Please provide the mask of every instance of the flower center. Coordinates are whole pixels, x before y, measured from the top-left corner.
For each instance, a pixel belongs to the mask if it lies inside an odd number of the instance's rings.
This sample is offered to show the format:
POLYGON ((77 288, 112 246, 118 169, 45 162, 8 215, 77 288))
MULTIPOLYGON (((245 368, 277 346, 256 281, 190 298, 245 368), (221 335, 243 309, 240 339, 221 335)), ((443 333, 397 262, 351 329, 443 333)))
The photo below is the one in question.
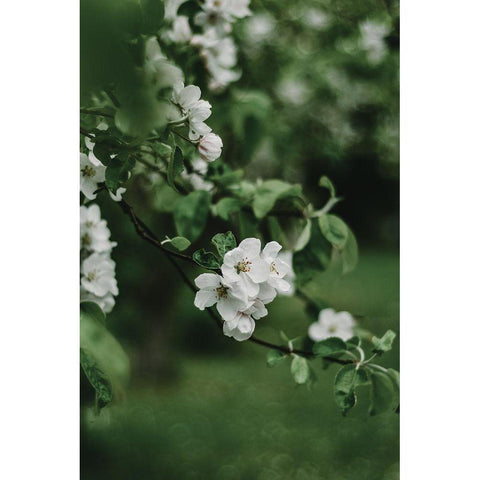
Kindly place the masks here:
POLYGON ((238 263, 235 267, 238 275, 241 272, 249 272, 251 269, 252 262, 247 259, 242 259, 242 261, 238 262, 238 263))
POLYGON ((279 274, 279 273, 274 262, 271 262, 270 268, 270 272, 273 272, 277 274, 278 276, 279 274))
POLYGON ((337 329, 336 328, 335 326, 331 326, 328 328, 328 332, 331 333, 335 333, 337 329))
POLYGON ((95 169, 87 165, 82 169, 81 168, 81 172, 84 177, 92 177, 96 174, 95 169))
POLYGON ((89 271, 87 275, 87 279, 90 281, 94 281, 95 280, 97 276, 95 271, 89 271))
POLYGON ((91 239, 89 234, 87 233, 82 236, 82 245, 85 246, 89 246, 91 243, 91 239))
POLYGON ((217 286, 216 290, 218 298, 227 298, 228 294, 228 287, 222 285, 218 287, 217 286))

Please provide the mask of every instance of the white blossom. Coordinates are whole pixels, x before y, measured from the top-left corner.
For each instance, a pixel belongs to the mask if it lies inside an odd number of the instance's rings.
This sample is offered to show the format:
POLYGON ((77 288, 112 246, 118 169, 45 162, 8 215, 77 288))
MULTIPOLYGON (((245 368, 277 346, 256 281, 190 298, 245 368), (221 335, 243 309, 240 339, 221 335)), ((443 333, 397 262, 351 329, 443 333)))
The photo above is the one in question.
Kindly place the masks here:
POLYGON ((377 21, 367 20, 360 24, 360 31, 361 35, 360 42, 362 48, 367 51, 367 58, 372 64, 376 64, 382 61, 388 51, 387 46, 383 38, 388 35, 391 29, 385 24, 377 21))
POLYGON ((82 262, 81 271, 81 286, 87 291, 99 297, 103 297, 110 293, 114 295, 118 295, 117 283, 115 277, 115 263, 107 255, 98 253, 93 253, 82 262))
MULTIPOLYGON (((94 139, 90 138, 89 136, 85 136, 85 145, 88 149, 88 150, 92 151, 95 145, 94 139)), ((96 126, 97 131, 98 130, 105 131, 108 129, 108 125, 106 122, 102 121, 96 126)), ((95 138, 95 134, 90 134, 95 138)))
POLYGON ((269 276, 267 281, 269 285, 279 292, 286 292, 291 288, 290 283, 283 279, 291 269, 278 255, 282 247, 278 242, 273 241, 266 244, 260 256, 266 261, 269 266, 269 276))
POLYGON ((208 169, 208 165, 206 161, 199 157, 195 157, 197 158, 192 159, 191 164, 193 168, 193 172, 189 173, 185 169, 181 172, 181 176, 185 181, 189 182, 193 186, 195 190, 199 190, 210 191, 214 188, 214 184, 204 179, 205 173, 206 175, 208 169))
POLYGON ((331 307, 323 310, 319 313, 318 321, 310 325, 308 332, 309 337, 314 341, 319 341, 331 337, 338 337, 344 340, 350 339, 354 334, 354 330, 355 322, 352 315, 346 311, 336 312, 331 307))
POLYGON ((97 198, 94 192, 99 189, 99 184, 105 181, 105 173, 106 167, 92 155, 91 157, 80 152, 80 191, 90 200, 97 198))
POLYGON ((222 274, 228 282, 238 282, 247 293, 249 297, 255 297, 259 294, 260 283, 267 281, 270 271, 269 265, 264 259, 260 257, 261 243, 259 239, 251 238, 247 238, 240 243, 239 246, 230 251, 225 254, 221 268, 222 274))
POLYGON ((268 315, 268 311, 266 308, 264 303, 257 297, 249 303, 249 305, 247 309, 243 310, 244 315, 245 314, 250 315, 255 319, 257 320, 264 317, 268 315))
POLYGON ((230 33, 232 29, 230 24, 236 20, 252 14, 248 6, 251 0, 205 0, 201 7, 203 11, 197 14, 194 19, 195 24, 203 27, 207 29, 214 29, 219 34, 226 34, 230 33))
POLYGON ((227 281, 219 275, 210 273, 205 273, 198 276, 195 280, 196 286, 200 289, 197 293, 195 298, 194 305, 201 310, 215 305, 219 313, 225 321, 232 321, 238 312, 248 307, 248 300, 246 292, 239 284, 233 284, 227 281))
POLYGON ((181 5, 187 1, 188 0, 165 0, 165 9, 164 18, 167 20, 174 20, 177 16, 178 9, 179 9, 181 5))
POLYGON ((219 158, 221 154, 223 145, 222 139, 217 135, 213 133, 208 133, 200 139, 197 147, 199 153, 204 161, 211 162, 219 158))
POLYGON ((189 138, 192 140, 197 140, 201 135, 205 135, 211 132, 211 128, 207 126, 204 122, 211 114, 211 106, 209 102, 204 100, 200 100, 201 95, 201 91, 198 86, 192 85, 185 87, 183 82, 179 81, 173 86, 172 101, 175 104, 180 108, 182 115, 188 119, 189 129, 189 138))
POLYGON ((179 16, 174 19, 172 26, 172 30, 167 33, 168 37, 172 42, 177 43, 184 43, 189 42, 192 36, 192 32, 189 24, 188 17, 184 16, 179 16))
POLYGON ((282 278, 289 283, 290 287, 287 291, 279 291, 279 295, 286 296, 292 296, 295 292, 295 283, 294 285, 295 277, 295 273, 293 270, 293 251, 282 251, 278 254, 278 258, 284 262, 289 268, 287 274, 282 278))
POLYGON ((108 229, 106 220, 101 219, 100 207, 96 204, 93 204, 88 207, 84 206, 80 206, 80 234, 81 248, 91 252, 102 253, 110 252, 112 248, 116 246, 116 242, 110 242, 110 230, 108 229))
POLYGON ((81 302, 85 301, 94 302, 98 304, 104 313, 110 313, 115 305, 115 301, 114 297, 111 293, 107 293, 105 296, 101 297, 97 296, 81 287, 80 292, 80 300, 81 302))
POLYGON ((255 322, 249 314, 238 312, 236 316, 232 320, 224 322, 223 327, 223 332, 226 336, 231 337, 238 341, 244 341, 250 338, 254 332, 255 326, 255 322))

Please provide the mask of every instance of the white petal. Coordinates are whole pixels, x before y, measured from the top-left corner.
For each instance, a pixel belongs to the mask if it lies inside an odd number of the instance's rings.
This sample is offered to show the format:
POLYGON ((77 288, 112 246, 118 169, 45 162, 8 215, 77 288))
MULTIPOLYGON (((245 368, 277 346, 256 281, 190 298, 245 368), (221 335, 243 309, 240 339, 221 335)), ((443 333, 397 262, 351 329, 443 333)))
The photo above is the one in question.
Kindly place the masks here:
POLYGON ((320 311, 318 319, 321 324, 326 326, 333 325, 335 322, 335 310, 331 308, 327 308, 320 311))
POLYGON ((266 244, 264 248, 262 253, 262 257, 265 259, 275 259, 282 248, 282 247, 279 243, 275 241, 271 241, 266 244))
POLYGON ((178 96, 178 103, 186 110, 187 110, 200 100, 201 95, 201 91, 199 87, 194 85, 189 85, 180 92, 178 96))
POLYGON ((339 329, 351 330, 351 329, 355 324, 355 322, 352 316, 349 312, 344 311, 336 313, 336 317, 337 325, 339 329))
POLYGON ((261 248, 261 243, 259 239, 253 238, 247 238, 240 243, 238 247, 243 250, 250 261, 254 259, 259 256, 261 248))
POLYGON ((264 259, 258 258, 253 261, 250 267, 250 271, 245 273, 256 283, 261 283, 265 281, 269 278, 270 274, 270 266, 264 259))
POLYGON ((291 286, 291 284, 285 280, 281 278, 271 276, 268 280, 269 284, 274 287, 274 288, 280 292, 286 292, 290 290, 291 286))
POLYGON ((194 305, 201 310, 203 310, 207 307, 214 305, 217 299, 215 292, 211 290, 201 290, 196 293, 194 305))
POLYGON ((219 275, 210 273, 204 273, 196 277, 194 281, 196 286, 200 289, 213 288, 217 287, 221 285, 221 278, 219 275))
POLYGON ((259 289, 258 298, 265 304, 271 303, 275 298, 277 294, 277 291, 270 285, 266 282, 260 284, 259 289))
POLYGON ((259 284, 255 283, 247 274, 242 272, 242 273, 238 275, 240 285, 247 293, 249 297, 257 297, 259 290, 259 284))
POLYGON ((319 341, 324 339, 328 337, 329 335, 328 330, 322 325, 318 322, 316 322, 311 324, 308 330, 308 336, 314 341, 319 341))
POLYGON ((335 331, 333 335, 340 338, 345 341, 350 339, 354 334, 353 329, 339 329, 335 331))
POLYGON ((217 309, 219 313, 225 321, 232 321, 235 316, 238 312, 238 303, 230 298, 228 296, 226 299, 224 298, 219 299, 217 303, 217 309))

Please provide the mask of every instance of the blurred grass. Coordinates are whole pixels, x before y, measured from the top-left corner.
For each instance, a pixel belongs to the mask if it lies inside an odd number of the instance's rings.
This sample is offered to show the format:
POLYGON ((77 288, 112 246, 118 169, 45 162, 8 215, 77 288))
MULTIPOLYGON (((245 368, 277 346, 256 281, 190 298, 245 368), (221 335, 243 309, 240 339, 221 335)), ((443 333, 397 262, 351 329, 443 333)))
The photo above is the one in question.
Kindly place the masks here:
MULTIPOLYGON (((106 409, 96 418, 91 411, 84 411, 82 423, 82 478, 90 480, 113 478, 120 479, 220 479, 259 479, 392 480, 398 478, 399 429, 397 414, 368 417, 368 390, 359 392, 359 405, 343 418, 333 401, 332 384, 337 367, 333 366, 324 371, 318 360, 313 365, 319 379, 311 391, 294 385, 290 375, 288 362, 269 370, 265 363, 266 350, 252 344, 233 344, 231 340, 225 339, 232 352, 215 356, 202 354, 176 354, 177 370, 175 381, 155 386, 150 382, 134 380, 127 403, 106 409)), ((334 282, 326 281, 318 285, 319 291, 337 310, 346 309, 359 316, 359 325, 381 335, 388 327, 398 331, 399 280, 398 271, 398 254, 389 252, 363 252, 356 272, 334 282)), ((258 322, 258 337, 277 340, 278 329, 284 329, 290 337, 304 333, 309 322, 298 299, 281 298, 273 302, 269 317, 258 322)), ((191 292, 181 292, 177 299, 178 319, 191 312, 191 292)), ((398 368, 398 341, 394 350, 381 360, 388 366, 398 368)), ((208 317, 195 315, 198 320, 208 322, 208 317)))

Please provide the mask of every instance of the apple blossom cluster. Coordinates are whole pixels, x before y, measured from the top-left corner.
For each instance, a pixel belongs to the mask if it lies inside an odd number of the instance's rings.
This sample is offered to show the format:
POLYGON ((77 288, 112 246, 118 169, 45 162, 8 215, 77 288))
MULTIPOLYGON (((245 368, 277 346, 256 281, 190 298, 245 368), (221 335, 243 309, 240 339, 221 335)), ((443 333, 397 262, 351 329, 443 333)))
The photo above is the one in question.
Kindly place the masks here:
POLYGON ((317 342, 330 337, 338 337, 345 341, 354 336, 354 331, 355 321, 353 317, 350 313, 345 311, 337 312, 331 308, 321 309, 318 317, 318 321, 311 324, 308 331, 308 335, 313 341, 317 342))
POLYGON ((171 22, 171 29, 166 33, 166 37, 175 43, 189 43, 193 46, 199 48, 200 54, 210 75, 209 88, 213 90, 221 90, 231 83, 238 80, 241 74, 238 70, 234 70, 237 60, 237 51, 236 46, 230 34, 232 30, 232 25, 236 20, 252 15, 249 6, 250 0, 204 0, 200 5, 201 11, 194 16, 194 24, 203 30, 201 34, 192 35, 188 17, 181 15, 177 15, 178 8, 188 0, 166 0, 165 7, 165 19, 171 22))
POLYGON ((237 247, 225 253, 221 270, 221 275, 212 273, 205 273, 198 276, 195 280, 195 284, 199 288, 194 301, 195 306, 201 310, 216 305, 217 310, 223 320, 223 331, 226 336, 231 337, 238 341, 244 341, 251 337, 255 328, 255 321, 266 316, 268 312, 265 306, 273 301, 278 293, 290 291, 291 284, 285 280, 285 276, 289 274, 291 269, 286 263, 279 258, 279 253, 282 247, 277 241, 268 242, 262 250, 260 240, 255 238, 246 238, 237 247))
MULTIPOLYGON (((96 198, 97 194, 95 193, 105 181, 105 175, 106 167, 94 154, 93 150, 95 146, 95 136, 93 133, 91 138, 85 135, 85 144, 88 150, 88 155, 80 152, 80 190, 88 200, 92 200, 96 198)), ((115 194, 109 191, 110 197, 115 201, 120 201, 126 190, 124 187, 119 187, 115 193, 115 194)), ((107 124, 101 122, 96 128, 99 130, 107 130, 108 128, 107 124)))
POLYGON ((220 157, 223 145, 222 139, 217 135, 212 133, 212 129, 204 122, 211 116, 211 104, 207 101, 201 99, 201 91, 198 86, 192 85, 185 86, 183 82, 179 81, 174 86, 171 100, 179 109, 182 117, 177 120, 173 120, 173 123, 184 123, 188 124, 190 140, 197 141, 197 149, 202 159, 209 163, 220 157))
POLYGON ((119 294, 115 274, 115 263, 110 257, 111 251, 117 244, 110 240, 110 231, 105 220, 101 218, 100 208, 96 203, 91 206, 80 206, 80 244, 81 272, 80 289, 81 301, 91 301, 97 303, 106 314, 111 311, 115 303, 114 296, 119 294))

